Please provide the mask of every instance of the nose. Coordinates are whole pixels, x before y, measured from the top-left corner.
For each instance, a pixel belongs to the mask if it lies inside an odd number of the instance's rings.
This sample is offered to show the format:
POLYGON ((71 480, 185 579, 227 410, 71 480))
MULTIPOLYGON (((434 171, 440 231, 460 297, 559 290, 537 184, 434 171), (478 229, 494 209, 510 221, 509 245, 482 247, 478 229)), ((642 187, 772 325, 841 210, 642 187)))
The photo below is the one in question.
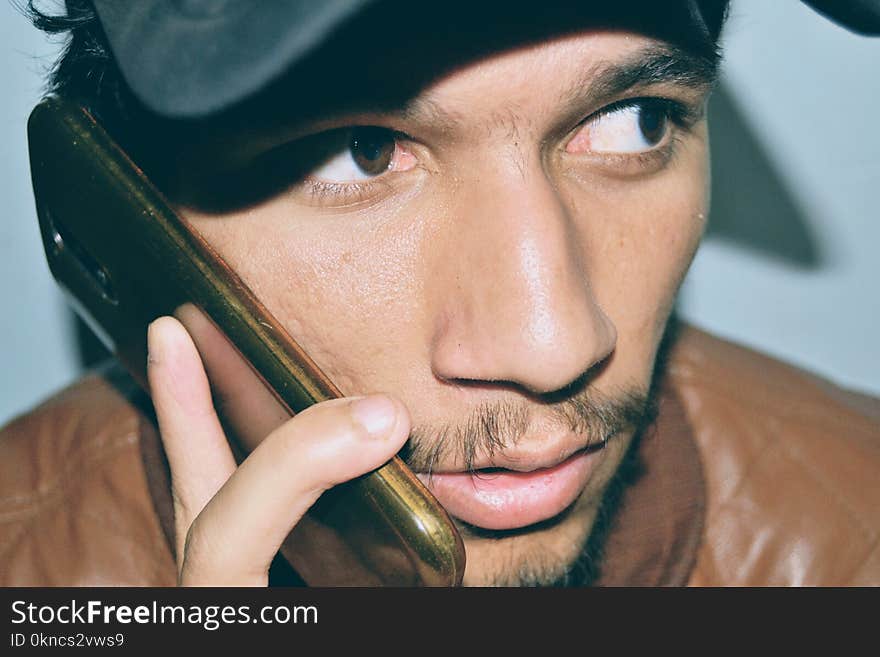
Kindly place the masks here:
POLYGON ((611 353, 616 343, 616 328, 597 303, 590 281, 583 227, 578 227, 559 193, 538 165, 537 170, 496 171, 490 176, 475 176, 475 183, 463 183, 456 195, 453 218, 435 244, 431 278, 435 307, 430 356, 434 375, 447 381, 485 382, 515 384, 535 394, 546 394, 566 387, 611 353))

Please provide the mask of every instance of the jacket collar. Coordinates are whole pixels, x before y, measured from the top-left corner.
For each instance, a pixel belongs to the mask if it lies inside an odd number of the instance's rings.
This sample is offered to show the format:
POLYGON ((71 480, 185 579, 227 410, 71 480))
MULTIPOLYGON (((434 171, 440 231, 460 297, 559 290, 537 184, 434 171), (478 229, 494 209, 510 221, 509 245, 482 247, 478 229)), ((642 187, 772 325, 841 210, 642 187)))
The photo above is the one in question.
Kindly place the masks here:
POLYGON ((660 386, 658 416, 654 423, 644 432, 636 448, 639 471, 636 480, 625 490, 604 546, 598 586, 678 586, 686 584, 694 566, 702 537, 706 504, 705 484, 699 452, 681 400, 673 387, 665 382, 660 386))

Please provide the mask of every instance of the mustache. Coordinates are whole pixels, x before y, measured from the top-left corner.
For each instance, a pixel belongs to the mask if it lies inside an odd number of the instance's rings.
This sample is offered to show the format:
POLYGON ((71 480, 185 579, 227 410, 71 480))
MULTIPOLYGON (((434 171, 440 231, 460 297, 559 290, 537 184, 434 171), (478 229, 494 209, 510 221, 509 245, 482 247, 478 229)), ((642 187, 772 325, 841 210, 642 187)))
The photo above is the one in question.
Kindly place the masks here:
POLYGON ((529 428, 536 412, 570 431, 587 437, 587 447, 600 448, 613 436, 627 429, 640 429, 654 420, 657 414, 656 394, 634 387, 608 395, 586 388, 566 397, 555 396, 553 400, 530 405, 526 400, 508 400, 478 405, 460 422, 415 427, 399 456, 413 470, 431 475, 438 463, 451 462, 464 462, 466 471, 474 472, 473 465, 479 455, 492 456, 521 442, 529 428))

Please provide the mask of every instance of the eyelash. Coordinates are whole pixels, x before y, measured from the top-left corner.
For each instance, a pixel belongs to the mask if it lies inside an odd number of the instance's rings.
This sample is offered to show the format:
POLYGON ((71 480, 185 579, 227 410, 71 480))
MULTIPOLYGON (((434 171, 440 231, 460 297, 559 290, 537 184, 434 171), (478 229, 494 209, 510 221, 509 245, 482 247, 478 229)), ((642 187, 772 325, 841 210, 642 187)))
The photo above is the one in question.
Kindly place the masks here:
POLYGON ((321 206, 332 201, 334 207, 343 208, 364 203, 376 197, 378 188, 382 186, 390 190, 390 183, 384 179, 390 174, 385 174, 368 181, 345 183, 340 183, 307 178, 303 181, 308 187, 308 194, 316 205, 321 206))
POLYGON ((650 96, 646 97, 634 97, 621 100, 606 106, 584 119, 579 126, 602 115, 611 113, 622 109, 641 105, 647 107, 663 109, 670 120, 680 127, 687 127, 699 120, 699 113, 682 102, 668 98, 662 97, 650 96))
POLYGON ((701 117, 703 110, 670 98, 651 96, 626 98, 606 106, 578 123, 574 131, 581 128, 589 122, 622 109, 640 106, 652 109, 660 109, 671 123, 670 134, 663 144, 644 152, 611 154, 607 153, 577 156, 591 158, 612 175, 633 176, 642 173, 652 173, 661 167, 670 163, 676 154, 684 136, 690 132, 701 117))
MULTIPOLYGON (((594 155, 610 169, 620 169, 629 164, 634 171, 627 171, 628 176, 641 170, 649 171, 672 160, 683 137, 699 120, 701 113, 679 101, 662 97, 635 97, 621 100, 608 105, 590 115, 575 126, 575 130, 602 116, 622 109, 641 105, 661 109, 673 125, 672 134, 663 145, 644 152, 636 153, 594 155)), ((387 180, 394 172, 377 176, 371 180, 346 183, 333 182, 306 177, 303 181, 310 199, 318 206, 331 205, 339 209, 362 204, 376 197, 379 186, 384 187, 390 191, 391 183, 387 180)), ((396 140, 411 141, 411 137, 399 131, 393 131, 396 140)))

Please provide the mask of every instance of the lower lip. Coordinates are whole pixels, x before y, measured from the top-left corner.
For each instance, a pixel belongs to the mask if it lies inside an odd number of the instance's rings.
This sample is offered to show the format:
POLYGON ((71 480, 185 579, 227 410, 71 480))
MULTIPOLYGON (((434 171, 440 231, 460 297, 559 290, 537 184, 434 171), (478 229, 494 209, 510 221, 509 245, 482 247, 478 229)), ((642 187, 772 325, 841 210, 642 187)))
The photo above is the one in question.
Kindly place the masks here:
POLYGON ((578 497, 586 485, 599 454, 580 451, 554 467, 525 472, 505 471, 486 473, 435 473, 429 478, 425 475, 418 475, 438 500, 451 515, 471 525, 487 529, 498 530, 516 529, 552 518, 568 508, 578 497))

